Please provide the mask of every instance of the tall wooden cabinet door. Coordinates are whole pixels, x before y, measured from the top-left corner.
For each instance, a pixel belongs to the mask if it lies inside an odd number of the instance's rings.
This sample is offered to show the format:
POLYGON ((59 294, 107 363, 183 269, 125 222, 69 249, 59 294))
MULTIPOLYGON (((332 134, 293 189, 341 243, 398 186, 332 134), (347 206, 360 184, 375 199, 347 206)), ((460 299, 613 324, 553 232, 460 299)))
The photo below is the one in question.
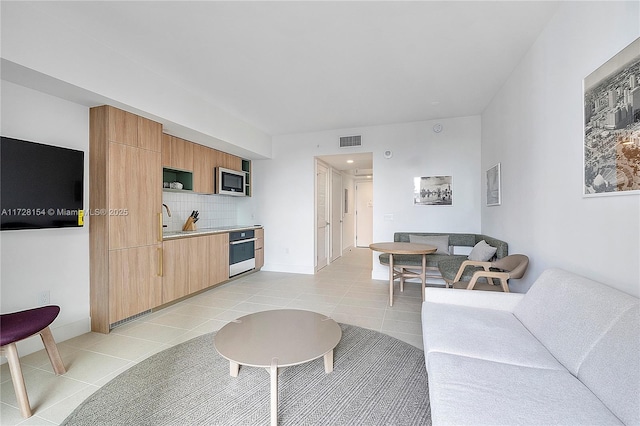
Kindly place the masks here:
POLYGON ((109 249, 115 249, 155 244, 162 241, 161 214, 162 174, 160 153, 110 142, 109 153, 108 201, 109 210, 101 213, 109 216, 109 249))
POLYGON ((137 117, 138 123, 137 122, 138 148, 147 149, 152 151, 161 152, 162 146, 162 125, 154 121, 141 117, 137 117))
POLYGON ((193 190, 200 193, 211 194, 214 192, 214 174, 215 160, 214 158, 215 154, 213 149, 198 144, 194 144, 193 151, 193 190))
POLYGON ((210 266, 209 262, 210 252, 210 246, 209 242, 210 236, 202 236, 198 237, 187 239, 190 241, 189 248, 190 273, 189 278, 189 292, 193 293, 208 287, 212 284, 210 280, 210 266))
POLYGON ((208 239, 210 250, 209 261, 210 273, 210 285, 218 284, 229 279, 229 234, 227 233, 210 235, 208 239))
POLYGON ((171 148, 172 136, 166 134, 162 134, 162 166, 169 168, 171 167, 171 148))
POLYGON ((162 302, 167 303, 185 296, 189 293, 189 281, 190 269, 192 266, 190 258, 191 251, 189 250, 190 242, 193 238, 185 238, 173 240, 163 242, 163 267, 162 290, 162 302))
POLYGON ((171 142, 171 167, 181 170, 193 171, 193 143, 176 137, 172 137, 171 142))
POLYGON ((128 112, 112 107, 108 107, 108 122, 107 137, 109 141, 115 142, 132 146, 137 146, 138 134, 138 116, 128 112))
POLYGON ((160 275, 161 271, 162 246, 158 244, 119 250, 110 250, 109 255, 109 324, 113 323, 153 308, 162 304, 162 279, 160 275))

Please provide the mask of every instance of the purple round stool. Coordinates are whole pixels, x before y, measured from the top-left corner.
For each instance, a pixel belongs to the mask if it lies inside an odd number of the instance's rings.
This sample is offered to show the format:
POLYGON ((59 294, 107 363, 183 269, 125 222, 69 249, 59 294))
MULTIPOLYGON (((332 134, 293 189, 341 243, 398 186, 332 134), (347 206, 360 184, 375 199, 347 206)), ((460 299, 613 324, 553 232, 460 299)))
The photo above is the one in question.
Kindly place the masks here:
POLYGON ((66 371, 49 327, 60 312, 60 307, 52 305, 0 315, 0 355, 7 357, 16 396, 22 416, 28 418, 32 415, 17 351, 16 342, 27 338, 36 334, 40 335, 54 370, 57 375, 66 373, 66 371))

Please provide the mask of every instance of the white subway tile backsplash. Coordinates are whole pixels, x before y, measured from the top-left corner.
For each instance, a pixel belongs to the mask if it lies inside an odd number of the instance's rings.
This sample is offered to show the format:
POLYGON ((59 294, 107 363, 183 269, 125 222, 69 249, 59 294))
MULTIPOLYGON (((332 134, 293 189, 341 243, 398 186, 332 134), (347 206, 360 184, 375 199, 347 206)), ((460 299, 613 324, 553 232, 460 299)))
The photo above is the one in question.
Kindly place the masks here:
POLYGON ((237 224, 238 199, 234 197, 221 195, 206 195, 190 193, 182 193, 163 191, 163 203, 167 205, 171 211, 172 217, 168 216, 167 211, 163 208, 163 223, 167 226, 166 231, 179 231, 194 210, 199 211, 199 220, 196 225, 199 228, 209 228, 214 227, 229 226, 237 224))

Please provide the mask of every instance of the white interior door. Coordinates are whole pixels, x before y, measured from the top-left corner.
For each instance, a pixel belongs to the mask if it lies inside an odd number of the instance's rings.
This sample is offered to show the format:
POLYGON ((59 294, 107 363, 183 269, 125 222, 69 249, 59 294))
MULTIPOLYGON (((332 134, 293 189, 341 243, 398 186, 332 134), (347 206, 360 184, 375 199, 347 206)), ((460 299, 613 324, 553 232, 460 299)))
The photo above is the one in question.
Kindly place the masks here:
POLYGON ((328 168, 319 162, 316 162, 316 271, 328 265, 329 233, 329 181, 328 168))
POLYGON ((373 227, 373 182, 369 181, 356 183, 356 247, 367 247, 372 243, 373 227))
POLYGON ((331 208, 330 225, 331 239, 330 262, 332 262, 341 256, 342 252, 343 212, 343 195, 342 175, 337 171, 332 169, 331 178, 331 208))

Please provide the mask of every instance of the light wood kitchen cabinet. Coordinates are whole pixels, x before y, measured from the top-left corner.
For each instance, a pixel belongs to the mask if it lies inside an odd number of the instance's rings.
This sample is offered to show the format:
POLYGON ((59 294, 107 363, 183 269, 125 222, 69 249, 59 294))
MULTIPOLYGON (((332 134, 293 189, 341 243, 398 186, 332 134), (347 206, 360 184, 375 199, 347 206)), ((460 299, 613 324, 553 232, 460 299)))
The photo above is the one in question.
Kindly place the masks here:
POLYGON ((185 238, 172 240, 163 242, 163 266, 162 289, 162 303, 168 303, 185 296, 189 293, 189 286, 190 270, 195 266, 190 259, 192 251, 191 249, 193 242, 196 238, 185 238))
POLYGON ((182 170, 193 171, 193 150, 194 144, 186 140, 171 136, 171 151, 170 168, 182 170))
POLYGON ((161 151, 161 143, 162 125, 156 122, 116 108, 107 106, 106 109, 107 120, 106 137, 109 141, 159 152, 161 151))
POLYGON ((222 233, 209 236, 209 240, 210 254, 208 260, 210 267, 210 285, 214 285, 220 283, 229 279, 229 233, 222 233))
POLYGON ((198 144, 194 144, 193 153, 193 190, 199 193, 210 194, 214 194, 214 170, 216 166, 216 155, 214 149, 198 144))
POLYGON ((108 195, 109 249, 118 249, 160 243, 162 227, 159 207, 162 203, 161 193, 162 181, 160 158, 160 153, 116 143, 109 142, 109 167, 108 180, 111 190, 108 195))
POLYGON ((171 168, 171 144, 172 136, 164 133, 163 132, 161 141, 162 151, 162 166, 167 168, 171 168))
POLYGON ((116 322, 153 308, 162 304, 162 290, 161 265, 163 253, 161 244, 109 251, 109 317, 111 322, 116 322))
POLYGON ((161 167, 161 133, 157 131, 159 123, 147 123, 148 119, 108 106, 90 108, 89 187, 90 273, 90 296, 91 326, 93 331, 108 333, 114 324, 123 319, 122 315, 132 316, 158 305, 157 291, 158 287, 159 249, 162 238, 161 213, 162 172, 161 167), (141 301, 124 301, 130 294, 141 301))
POLYGON ((225 281, 229 279, 229 244, 228 233, 206 235, 169 240, 163 243, 164 255, 162 292, 162 302, 167 303, 225 281))
POLYGON ((136 147, 138 146, 138 132, 137 128, 138 124, 138 117, 134 114, 112 107, 100 107, 105 108, 107 129, 107 139, 113 142, 124 144, 136 147))
POLYGON ((221 162, 220 166, 225 168, 237 171, 242 171, 242 159, 234 155, 222 152, 221 158, 221 162))
POLYGON ((210 246, 209 242, 211 237, 207 236, 198 236, 200 237, 187 238, 189 245, 188 249, 190 266, 189 275, 189 293, 193 293, 209 287, 212 283, 210 279, 210 270, 211 270, 209 262, 210 254, 210 246))
POLYGON ((161 142, 162 128, 161 124, 142 117, 137 117, 137 141, 138 139, 137 147, 157 152, 161 152, 162 144, 161 142))
POLYGON ((255 239, 256 237, 255 246, 255 266, 256 270, 261 269, 264 265, 264 229, 260 228, 255 230, 255 239))

